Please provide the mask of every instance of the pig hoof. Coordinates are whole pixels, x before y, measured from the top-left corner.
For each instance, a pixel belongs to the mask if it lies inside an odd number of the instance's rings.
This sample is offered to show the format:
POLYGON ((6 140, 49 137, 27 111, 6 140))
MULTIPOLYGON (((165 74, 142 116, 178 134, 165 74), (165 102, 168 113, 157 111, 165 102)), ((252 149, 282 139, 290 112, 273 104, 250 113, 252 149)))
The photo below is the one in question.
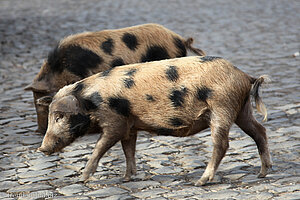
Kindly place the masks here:
POLYGON ((124 177, 122 181, 125 182, 130 182, 131 180, 131 178, 129 177, 124 177))
POLYGON ((194 185, 197 186, 201 186, 205 185, 207 181, 203 181, 199 180, 200 181, 196 181, 198 182, 194 185))
POLYGON ((89 175, 87 174, 83 174, 82 178, 81 176, 80 182, 86 182, 89 177, 89 175))
POLYGON ((268 173, 259 173, 258 178, 264 178, 267 174, 268 173))

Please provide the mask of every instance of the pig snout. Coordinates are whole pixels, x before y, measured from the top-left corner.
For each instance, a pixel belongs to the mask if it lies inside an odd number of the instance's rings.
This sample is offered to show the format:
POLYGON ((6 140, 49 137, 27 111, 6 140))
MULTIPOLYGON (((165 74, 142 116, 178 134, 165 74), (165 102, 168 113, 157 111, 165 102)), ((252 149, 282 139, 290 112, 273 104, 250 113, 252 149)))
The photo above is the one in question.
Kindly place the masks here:
POLYGON ((41 148, 40 146, 37 150, 42 152, 46 155, 50 155, 54 152, 51 152, 47 149, 46 148, 41 146, 41 148))
POLYGON ((53 140, 54 139, 50 137, 46 134, 43 140, 42 144, 37 150, 42 152, 47 155, 50 155, 55 152, 55 147, 56 149, 55 144, 57 143, 53 140))

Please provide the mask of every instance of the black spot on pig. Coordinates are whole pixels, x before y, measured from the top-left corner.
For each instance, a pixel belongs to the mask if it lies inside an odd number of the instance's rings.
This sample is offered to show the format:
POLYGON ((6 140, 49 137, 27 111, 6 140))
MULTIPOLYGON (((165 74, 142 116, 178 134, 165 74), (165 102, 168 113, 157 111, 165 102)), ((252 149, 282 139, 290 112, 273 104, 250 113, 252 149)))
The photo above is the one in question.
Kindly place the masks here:
POLYGON ((121 58, 117 58, 112 61, 110 66, 113 68, 117 66, 120 66, 125 65, 124 60, 121 58))
POLYGON ((99 93, 97 92, 95 92, 90 95, 90 96, 86 98, 82 98, 81 102, 85 109, 88 111, 97 109, 99 105, 103 102, 103 100, 99 93))
POLYGON ((184 124, 183 120, 182 120, 178 118, 174 117, 175 118, 170 118, 169 121, 170 125, 174 126, 175 127, 179 127, 183 125, 184 124))
POLYGON ((101 96, 98 92, 95 92, 91 94, 89 98, 93 104, 97 106, 98 107, 103 101, 102 97, 101 96))
POLYGON ((165 48, 160 46, 155 45, 150 47, 147 50, 146 54, 141 56, 141 62, 145 62, 161 60, 170 58, 170 57, 166 49, 165 48))
POLYGON ((59 46, 55 47, 53 51, 52 50, 48 56, 48 60, 47 61, 50 67, 51 71, 56 73, 60 73, 65 69, 74 74, 82 78, 86 78, 89 74, 89 70, 92 69, 96 68, 97 66, 103 62, 103 59, 95 53, 93 51, 83 48, 79 46, 73 45, 74 46, 69 46, 60 48, 59 46))
POLYGON ((166 75, 167 79, 171 81, 176 82, 179 77, 178 73, 177 68, 176 66, 169 66, 167 70, 166 71, 166 75))
POLYGON ((148 94, 146 94, 146 100, 149 101, 154 102, 155 100, 153 96, 148 94))
POLYGON ((126 88, 131 88, 135 83, 133 79, 131 78, 126 78, 125 80, 124 78, 124 83, 126 88))
POLYGON ((187 55, 186 47, 185 46, 182 40, 176 37, 174 37, 174 43, 177 48, 179 53, 178 53, 177 57, 183 57, 187 55))
POLYGON ((202 101, 206 101, 212 94, 212 90, 206 87, 207 86, 203 86, 199 88, 197 88, 196 96, 198 100, 202 101))
POLYGON ((124 75, 128 76, 132 76, 136 73, 137 69, 133 68, 131 69, 124 74, 124 75))
POLYGON ((175 89, 170 93, 169 98, 171 101, 174 107, 179 107, 183 106, 184 102, 184 97, 187 93, 187 88, 185 87, 183 87, 179 90, 175 89))
POLYGON ((70 116, 69 121, 70 126, 69 129, 70 133, 74 139, 83 135, 86 133, 89 127, 90 123, 90 117, 88 115, 84 115, 79 113, 80 114, 72 115, 70 116))
POLYGON ((168 128, 158 127, 160 128, 155 128, 154 131, 155 132, 159 135, 163 135, 168 136, 172 134, 173 132, 173 130, 168 128))
POLYGON ((63 67, 60 62, 60 59, 63 58, 61 51, 58 44, 53 48, 54 49, 50 51, 48 55, 47 62, 52 72, 56 72, 58 73, 62 72, 64 68, 63 67))
POLYGON ((78 82, 74 88, 72 94, 75 96, 79 94, 80 94, 84 87, 84 84, 82 82, 78 82))
POLYGON ((129 49, 134 51, 137 47, 138 46, 138 42, 136 36, 132 34, 128 33, 126 33, 122 36, 122 40, 126 45, 129 49))
POLYGON ((112 39, 110 38, 109 38, 101 44, 101 48, 106 54, 111 55, 112 55, 112 52, 114 47, 114 43, 112 39))
POLYGON ((200 57, 200 60, 203 62, 212 61, 217 59, 221 59, 221 57, 209 56, 203 56, 205 57, 200 57))
POLYGON ((110 108, 114 110, 119 114, 124 116, 127 117, 130 115, 130 102, 126 99, 118 97, 112 97, 108 99, 109 105, 110 108))
POLYGON ((109 76, 110 73, 113 68, 110 68, 100 73, 100 77, 104 77, 109 76))

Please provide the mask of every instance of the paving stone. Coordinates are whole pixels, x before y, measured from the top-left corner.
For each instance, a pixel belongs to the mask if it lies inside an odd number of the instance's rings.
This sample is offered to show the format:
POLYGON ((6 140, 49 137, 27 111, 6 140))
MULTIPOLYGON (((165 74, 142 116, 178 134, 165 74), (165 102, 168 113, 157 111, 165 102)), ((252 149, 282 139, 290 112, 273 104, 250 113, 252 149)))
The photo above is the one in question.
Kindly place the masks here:
POLYGON ((282 106, 276 107, 277 109, 284 110, 288 110, 292 108, 299 107, 300 106, 299 102, 298 104, 289 104, 282 106))
POLYGON ((270 189, 269 191, 272 191, 274 193, 280 193, 289 192, 300 191, 300 186, 298 185, 290 185, 286 186, 280 187, 277 186, 270 189))
POLYGON ((24 193, 14 194, 19 196, 18 200, 32 200, 49 199, 53 199, 57 196, 56 195, 53 191, 47 190, 40 190, 42 191, 37 191, 28 193, 24 193))
POLYGON ((52 162, 46 162, 42 163, 36 164, 30 167, 29 168, 29 169, 34 171, 37 170, 41 170, 54 167, 55 165, 56 167, 56 163, 52 162))
POLYGON ((250 167, 250 165, 246 163, 237 161, 238 162, 236 162, 230 161, 232 162, 225 163, 221 163, 219 169, 219 171, 225 172, 223 171, 233 172, 241 169, 245 167, 250 167))
POLYGON ((46 162, 52 162, 56 161, 60 159, 58 156, 50 156, 46 157, 42 157, 37 159, 31 159, 27 162, 32 166, 33 165, 38 165, 42 164, 46 162))
POLYGON ((279 200, 283 199, 286 200, 295 200, 300 199, 300 191, 295 191, 297 192, 288 193, 280 194, 279 197, 275 197, 274 199, 279 200))
POLYGON ((42 142, 42 138, 38 137, 34 137, 30 136, 32 137, 27 137, 22 140, 21 143, 21 144, 26 145, 36 144, 40 144, 42 142))
POLYGON ((134 191, 141 190, 147 188, 155 188, 159 186, 160 184, 161 183, 154 181, 152 181, 148 180, 150 181, 146 181, 130 182, 121 184, 122 187, 128 190, 134 191))
POLYGON ((81 196, 75 195, 73 196, 54 196, 56 197, 53 199, 57 200, 55 199, 70 200, 90 200, 90 198, 86 196, 81 196))
POLYGON ((114 195, 109 197, 101 198, 103 200, 132 200, 136 199, 136 198, 130 195, 124 194, 120 195, 114 195))
POLYGON ((152 168, 159 168, 164 167, 160 164, 163 162, 159 161, 151 161, 147 163, 149 164, 148 165, 152 168))
POLYGON ((0 192, 3 192, 13 187, 18 186, 19 186, 18 182, 16 181, 2 181, 4 182, 0 182, 0 192))
POLYGON ((283 143, 279 143, 276 145, 278 150, 278 148, 284 149, 286 149, 293 148, 295 146, 299 147, 300 145, 299 141, 298 141, 292 140, 294 141, 287 141, 283 143))
POLYGON ((259 192, 256 196, 257 199, 272 199, 274 195, 268 192, 259 192))
POLYGON ((0 192, 0 199, 8 199, 9 198, 9 194, 8 194, 4 192, 0 192))
POLYGON ((14 187, 9 189, 7 192, 10 193, 27 193, 36 191, 52 189, 53 188, 49 185, 43 184, 38 183, 40 184, 29 184, 17 186, 14 187))
POLYGON ((73 170, 67 169, 56 169, 55 172, 54 172, 48 175, 54 177, 61 179, 59 178, 62 178, 67 177, 72 175, 76 175, 74 174, 78 173, 73 170))
POLYGON ((141 151, 140 152, 147 155, 163 154, 167 154, 176 153, 179 151, 177 149, 169 148, 171 147, 162 146, 160 147, 154 148, 141 151))
POLYGON ((204 162, 200 161, 198 156, 188 156, 181 158, 179 161, 181 164, 182 162, 183 168, 188 169, 193 169, 202 168, 206 167, 206 164, 204 162))
POLYGON ((104 187, 102 186, 115 185, 121 183, 122 183, 122 182, 120 177, 112 178, 102 177, 104 179, 100 180, 99 180, 101 177, 99 178, 96 177, 96 180, 93 180, 86 183, 87 186, 93 189, 98 189, 104 187))
POLYGON ((249 145, 252 145, 254 142, 249 138, 245 138, 247 139, 240 140, 230 141, 229 144, 231 148, 238 149, 243 149, 241 148, 245 147, 249 145))
POLYGON ((136 193, 134 193, 131 195, 140 199, 143 199, 150 198, 150 199, 158 197, 163 194, 169 192, 169 190, 167 190, 159 188, 154 188, 156 189, 146 190, 148 191, 143 191, 136 193))
POLYGON ((166 166, 160 168, 159 169, 151 170, 151 173, 158 175, 159 174, 177 174, 183 171, 183 169, 178 167, 166 166))
POLYGON ((156 175, 151 178, 151 179, 155 181, 157 181, 164 184, 164 183, 168 182, 172 182, 178 179, 176 176, 168 175, 156 175))
POLYGON ((79 181, 79 177, 76 178, 78 179, 76 179, 72 177, 68 177, 66 178, 62 178, 58 179, 56 178, 52 180, 49 180, 48 183, 54 187, 57 188, 61 188, 66 186, 71 185, 75 183, 78 183, 79 181))
MULTIPOLYGON (((62 159, 58 162, 60 163, 71 164, 78 162, 82 162, 81 161, 87 162, 87 159, 85 159, 81 157, 75 157, 69 158, 67 157, 62 159)), ((102 159, 101 159, 99 163, 100 164, 102 159)))
POLYGON ((47 170, 30 171, 25 172, 21 173, 20 173, 17 175, 18 177, 23 179, 28 178, 36 177, 46 175, 52 172, 54 170, 49 169, 45 169, 47 170))
POLYGON ((12 178, 10 177, 0 177, 0 181, 5 181, 12 180, 12 178))
POLYGON ((128 193, 128 191, 117 187, 107 187, 109 188, 105 188, 89 192, 88 192, 83 195, 92 196, 98 198, 108 197, 110 196, 124 194, 128 193))
POLYGON ((85 192, 89 190, 88 188, 80 184, 72 184, 74 185, 69 185, 62 188, 60 188, 59 187, 58 192, 66 196, 70 196, 75 194, 85 192))
POLYGON ((225 190, 226 191, 212 192, 208 193, 205 195, 201 195, 201 198, 206 199, 231 199, 239 195, 239 192, 235 191, 225 190))
POLYGON ((276 132, 283 133, 297 133, 299 131, 299 127, 297 126, 289 126, 291 127, 278 128, 280 129, 276 130, 276 132))
POLYGON ((16 173, 16 169, 10 169, 12 170, 1 171, 0 173, 0 177, 10 177, 15 175, 16 173))
POLYGON ((86 163, 87 162, 78 162, 76 163, 75 163, 64 165, 65 168, 73 170, 79 172, 85 167, 86 163))
POLYGON ((20 168, 16 171, 19 173, 24 173, 29 171, 29 168, 20 168))
POLYGON ((76 150, 74 151, 73 151, 61 153, 60 154, 61 157, 69 157, 67 158, 72 157, 78 157, 84 155, 90 154, 93 153, 89 150, 76 150))
POLYGON ((243 177, 244 176, 246 175, 243 173, 239 173, 237 174, 231 174, 223 176, 223 178, 226 178, 231 180, 232 181, 238 180, 239 179, 243 177))
POLYGON ((33 177, 21 179, 18 179, 18 182, 21 184, 30 183, 34 183, 42 181, 46 181, 55 179, 55 177, 44 176, 40 176, 38 177, 33 177))
POLYGON ((171 192, 170 192, 163 194, 163 197, 165 197, 169 199, 191 199, 188 197, 194 196, 196 194, 201 194, 205 192, 205 190, 200 187, 191 187, 191 186, 186 188, 178 190, 174 190, 171 192))

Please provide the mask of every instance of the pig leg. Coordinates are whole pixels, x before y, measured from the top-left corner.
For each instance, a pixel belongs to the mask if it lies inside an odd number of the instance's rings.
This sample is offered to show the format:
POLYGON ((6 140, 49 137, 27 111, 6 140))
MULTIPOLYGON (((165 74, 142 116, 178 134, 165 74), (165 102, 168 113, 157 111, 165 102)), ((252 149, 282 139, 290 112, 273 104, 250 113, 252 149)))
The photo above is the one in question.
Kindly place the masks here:
POLYGON ((91 157, 88 162, 83 173, 82 181, 86 181, 89 177, 91 173, 91 176, 96 171, 100 158, 113 146, 126 134, 126 125, 124 128, 124 126, 120 128, 113 127, 109 128, 110 127, 104 128, 103 129, 103 133, 97 143, 91 157))
POLYGON ((196 184, 196 186, 204 185, 207 181, 212 181, 219 165, 227 150, 229 146, 228 136, 230 127, 231 125, 225 120, 223 120, 227 118, 224 116, 219 116, 218 119, 212 117, 211 124, 211 131, 213 142, 213 151, 212 156, 202 176, 198 181, 196 184))
POLYGON ((240 128, 254 140, 257 146, 259 153, 261 161, 261 169, 259 174, 258 177, 261 178, 265 177, 267 174, 268 169, 272 167, 268 145, 267 137, 265 128, 259 123, 257 122, 252 113, 252 108, 250 103, 250 99, 249 98, 239 114, 235 122, 240 128))
POLYGON ((131 175, 136 174, 136 167, 135 154, 136 146, 137 132, 135 131, 136 132, 132 133, 127 137, 121 140, 122 147, 126 158, 126 171, 124 179, 124 181, 130 181, 131 177, 131 175))

